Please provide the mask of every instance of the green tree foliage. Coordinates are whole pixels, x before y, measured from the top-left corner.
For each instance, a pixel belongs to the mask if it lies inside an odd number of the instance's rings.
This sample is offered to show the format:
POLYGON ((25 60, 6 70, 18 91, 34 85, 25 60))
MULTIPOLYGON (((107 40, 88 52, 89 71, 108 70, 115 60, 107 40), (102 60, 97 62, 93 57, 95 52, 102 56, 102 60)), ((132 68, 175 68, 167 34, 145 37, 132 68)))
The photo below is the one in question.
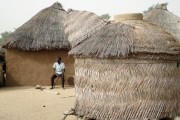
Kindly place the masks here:
POLYGON ((110 19, 110 15, 108 14, 104 14, 100 16, 103 17, 101 18, 108 20, 110 19))
POLYGON ((153 9, 157 7, 160 7, 158 8, 165 6, 169 5, 168 4, 167 2, 165 3, 159 4, 159 3, 155 5, 150 6, 148 9, 143 11, 143 14, 145 14, 149 12, 153 9))
POLYGON ((4 31, 6 32, 0 33, 0 36, 1 34, 0 41, 6 40, 5 39, 13 32, 8 31, 4 31))

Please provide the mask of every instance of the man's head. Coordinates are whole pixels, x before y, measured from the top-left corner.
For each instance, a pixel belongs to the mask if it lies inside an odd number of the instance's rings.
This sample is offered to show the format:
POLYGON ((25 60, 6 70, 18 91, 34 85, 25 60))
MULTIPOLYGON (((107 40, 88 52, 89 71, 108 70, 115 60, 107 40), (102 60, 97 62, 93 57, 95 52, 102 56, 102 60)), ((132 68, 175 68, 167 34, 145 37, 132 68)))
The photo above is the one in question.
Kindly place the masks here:
POLYGON ((56 59, 58 63, 61 63, 61 57, 57 57, 56 59))

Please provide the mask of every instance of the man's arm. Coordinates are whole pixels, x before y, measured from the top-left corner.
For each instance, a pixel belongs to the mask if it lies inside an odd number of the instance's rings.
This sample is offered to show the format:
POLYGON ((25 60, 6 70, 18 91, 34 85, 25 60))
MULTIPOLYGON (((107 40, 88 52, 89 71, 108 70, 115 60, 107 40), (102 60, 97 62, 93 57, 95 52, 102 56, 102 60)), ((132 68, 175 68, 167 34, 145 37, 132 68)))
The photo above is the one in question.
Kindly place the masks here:
POLYGON ((54 73, 55 71, 56 66, 54 62, 53 67, 54 73))
POLYGON ((65 73, 65 66, 63 62, 63 73, 65 73))

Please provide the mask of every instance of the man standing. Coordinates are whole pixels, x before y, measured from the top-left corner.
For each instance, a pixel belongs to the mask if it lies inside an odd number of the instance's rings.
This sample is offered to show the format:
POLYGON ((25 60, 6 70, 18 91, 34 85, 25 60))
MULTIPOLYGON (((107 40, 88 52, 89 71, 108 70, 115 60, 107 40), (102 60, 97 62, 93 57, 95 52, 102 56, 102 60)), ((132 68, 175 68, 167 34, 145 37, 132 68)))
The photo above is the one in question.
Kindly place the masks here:
POLYGON ((54 87, 54 79, 58 77, 61 77, 62 85, 63 90, 64 88, 64 78, 65 66, 63 62, 61 62, 61 57, 57 57, 57 61, 53 64, 53 67, 55 72, 52 76, 51 79, 51 88, 49 89, 53 89, 54 87))

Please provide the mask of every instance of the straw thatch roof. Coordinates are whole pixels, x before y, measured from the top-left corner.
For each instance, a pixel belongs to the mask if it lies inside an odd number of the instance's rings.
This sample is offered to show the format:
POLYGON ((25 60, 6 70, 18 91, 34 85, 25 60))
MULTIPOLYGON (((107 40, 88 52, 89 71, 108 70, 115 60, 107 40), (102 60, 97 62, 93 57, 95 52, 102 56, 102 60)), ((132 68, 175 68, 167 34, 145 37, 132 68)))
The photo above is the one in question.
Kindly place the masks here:
POLYGON ((5 57, 5 51, 3 47, 2 46, 4 42, 5 41, 0 41, 0 55, 1 57, 5 57))
POLYGON ((17 48, 19 49, 28 51, 31 50, 33 51, 47 49, 45 50, 58 49, 68 49, 70 48, 70 44, 68 41, 64 31, 64 22, 66 15, 67 15, 65 10, 62 7, 60 3, 56 2, 51 6, 42 10, 33 17, 28 21, 20 27, 9 37, 4 45, 4 47, 9 48, 17 48))
POLYGON ((100 30, 103 26, 105 26, 108 22, 103 20, 101 17, 91 12, 85 11, 81 11, 69 9, 67 13, 67 20, 65 22, 65 31, 68 36, 68 40, 69 40, 72 46, 73 47, 77 45, 83 41, 84 40, 88 38, 93 34, 100 30))
POLYGON ((158 6, 151 11, 144 15, 144 20, 147 21, 148 21, 163 27, 167 29, 168 32, 172 33, 173 36, 179 40, 180 40, 180 17, 179 17, 172 13, 167 10, 167 8, 166 4, 162 4, 158 6))
POLYGON ((71 50, 69 54, 73 54, 77 56, 81 56, 103 58, 107 58, 114 57, 116 58, 125 57, 131 54, 141 53, 160 54, 162 53, 167 54, 179 54, 180 52, 180 45, 176 39, 171 35, 156 25, 145 22, 141 20, 128 20, 123 22, 116 23, 112 23, 106 26, 91 37, 73 49, 71 50))

